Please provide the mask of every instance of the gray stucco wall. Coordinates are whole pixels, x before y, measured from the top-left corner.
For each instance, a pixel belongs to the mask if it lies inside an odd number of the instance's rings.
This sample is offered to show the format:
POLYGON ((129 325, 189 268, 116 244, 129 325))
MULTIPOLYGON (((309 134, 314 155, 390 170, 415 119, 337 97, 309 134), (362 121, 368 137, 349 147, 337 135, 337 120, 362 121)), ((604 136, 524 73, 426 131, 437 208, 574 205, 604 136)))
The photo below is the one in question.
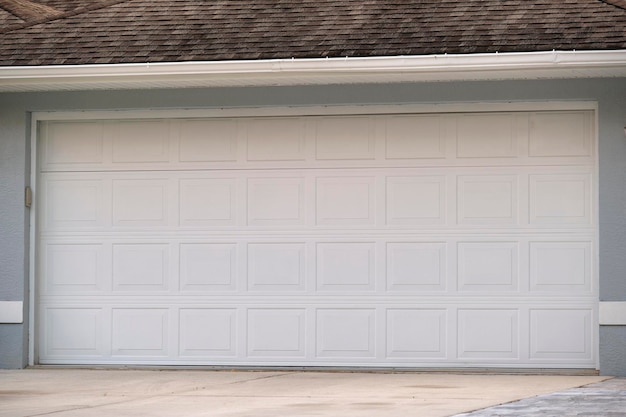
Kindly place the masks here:
MULTIPOLYGON (((0 109, 0 301, 20 301, 28 299, 28 222, 28 211, 24 206, 24 188, 28 183, 30 166, 29 161, 29 145, 25 139, 27 115, 22 111, 14 111, 3 106, 0 109)), ((0 366, 10 368, 24 367, 28 361, 24 349, 28 342, 28 330, 26 325, 16 324, 0 324, 0 366)), ((27 311, 24 314, 27 321, 27 311)), ((23 308, 27 310, 27 305, 23 308)))
MULTIPOLYGON (((83 92, 0 94, 0 245, 0 300, 23 301, 26 311, 28 302, 28 213, 23 206, 23 191, 29 180, 28 116, 32 111, 192 108, 364 104, 376 104, 534 101, 593 100, 599 104, 599 217, 600 301, 626 301, 626 138, 624 134, 626 123, 626 78, 598 80, 568 80, 469 82, 327 86, 237 88, 83 92)), ((600 369, 602 374, 626 376, 626 326, 603 326, 600 330, 600 369)), ((26 321, 22 324, 0 324, 0 368, 18 368, 26 365, 28 326, 26 321)))

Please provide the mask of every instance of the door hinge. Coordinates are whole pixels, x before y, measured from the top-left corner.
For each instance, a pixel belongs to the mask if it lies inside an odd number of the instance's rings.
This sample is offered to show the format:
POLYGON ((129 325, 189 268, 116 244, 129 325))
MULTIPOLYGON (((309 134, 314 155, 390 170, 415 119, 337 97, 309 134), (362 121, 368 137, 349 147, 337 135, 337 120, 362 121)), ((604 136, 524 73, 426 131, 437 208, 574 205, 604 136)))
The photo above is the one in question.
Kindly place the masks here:
POLYGON ((25 205, 27 208, 31 208, 32 202, 32 190, 30 186, 26 186, 25 191, 25 205))

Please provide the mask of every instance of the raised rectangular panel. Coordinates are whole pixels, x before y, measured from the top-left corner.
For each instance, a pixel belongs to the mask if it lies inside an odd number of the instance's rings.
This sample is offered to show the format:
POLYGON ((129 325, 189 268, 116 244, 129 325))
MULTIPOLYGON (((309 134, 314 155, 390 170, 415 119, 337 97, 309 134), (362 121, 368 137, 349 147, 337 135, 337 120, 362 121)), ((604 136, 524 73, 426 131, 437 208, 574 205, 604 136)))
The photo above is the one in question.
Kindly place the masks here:
POLYGON ((445 138, 443 133, 441 116, 397 116, 387 119, 386 126, 386 159, 411 159, 434 158, 445 158, 445 138))
POLYGON ((101 218, 103 185, 101 181, 95 180, 65 179, 63 180, 48 180, 46 186, 46 201, 44 209, 47 228, 51 229, 80 228, 94 228, 102 225, 100 219, 101 218))
POLYGON ((182 162, 219 162, 236 161, 237 157, 237 122, 234 120, 182 120, 180 126, 179 153, 179 160, 182 162))
POLYGON ((370 160, 375 158, 375 142, 373 134, 373 129, 370 128, 370 119, 366 117, 329 117, 331 118, 318 119, 316 123, 316 158, 319 160, 370 160))
POLYGON ((236 289, 237 275, 237 248, 236 244, 222 244, 182 243, 180 246, 180 289, 186 291, 229 291, 236 289))
POLYGON ((591 220, 591 205, 590 176, 586 174, 548 174, 544 175, 530 175, 530 221, 534 224, 589 224, 591 220))
POLYGON ((487 243, 477 242, 460 242, 458 246, 458 271, 459 291, 509 291, 517 289, 518 285, 518 244, 513 242, 491 242, 487 243))
POLYGON ((118 122, 118 133, 113 137, 112 144, 112 159, 113 163, 142 163, 169 162, 169 122, 158 120, 152 121, 130 121, 118 122))
POLYGON ((255 243, 248 245, 248 287, 250 290, 263 291, 292 291, 303 290, 305 286, 305 247, 303 243, 255 243))
POLYGON ((156 291, 168 289, 168 245, 164 244, 113 244, 113 289, 119 291, 156 291))
POLYGON ((422 176, 418 177, 386 177, 386 217, 388 225, 402 225, 421 224, 432 225, 445 223, 446 191, 446 179, 442 176, 422 176))
POLYGON ((102 284, 101 279, 103 264, 103 246, 100 244, 47 244, 45 247, 45 254, 46 266, 44 270, 47 287, 47 291, 51 293, 78 292, 84 291, 87 292, 96 291, 102 289, 102 284))
POLYGON ((112 356, 137 356, 141 357, 160 356, 166 356, 168 352, 168 309, 146 308, 116 308, 112 310, 112 356))
POLYGON ((484 359, 511 359, 518 358, 519 353, 519 334, 518 311, 513 309, 458 309, 458 354, 461 359, 479 358, 484 359))
POLYGON ((554 291, 561 295, 573 293, 587 292, 591 290, 591 242, 530 242, 530 283, 532 291, 554 291))
POLYGON ((517 177, 494 175, 492 176, 459 176, 457 180, 458 184, 457 190, 458 210, 458 223, 463 224, 504 224, 511 225, 517 222, 517 177))
POLYGON ((325 177, 317 179, 317 208, 316 213, 318 225, 373 225, 375 221, 375 182, 373 177, 325 177))
POLYGON ((371 309, 317 309, 316 333, 317 337, 316 344, 317 357, 372 358, 376 356, 375 342, 376 338, 375 329, 375 310, 371 309))
POLYGON ((457 120, 457 157, 462 158, 484 158, 513 157, 517 156, 517 138, 513 130, 515 117, 508 114, 472 114, 472 115, 460 115, 457 120))
POLYGON ((317 243, 317 289, 325 291, 346 291, 373 290, 375 286, 375 271, 374 267, 375 251, 375 243, 317 243))
POLYGON ((247 350, 250 357, 304 357, 305 353, 305 309, 248 309, 248 345, 247 350))
POLYGON ((167 211, 167 181, 158 179, 152 180, 113 180, 113 224, 116 226, 164 226, 168 224, 167 211))
POLYGON ((233 357, 236 353, 236 335, 237 313, 236 309, 190 308, 181 308, 179 322, 180 335, 179 344, 180 356, 185 357, 233 357))
POLYGON ((48 122, 45 127, 45 156, 44 165, 69 164, 102 164, 103 160, 103 126, 101 122, 48 122))
POLYGON ((102 309, 98 308, 45 308, 45 332, 44 351, 42 356, 46 357, 65 356, 79 357, 84 356, 103 356, 103 346, 101 337, 104 332, 103 325, 102 309))
POLYGON ((446 358, 446 310, 440 309, 388 309, 387 314, 387 333, 386 346, 388 358, 446 358))
POLYGON ((302 225, 304 222, 304 191, 305 187, 303 178, 258 178, 248 180, 248 224, 252 226, 283 226, 302 225))
POLYGON ((588 124, 588 114, 577 112, 547 112, 545 113, 535 113, 530 116, 529 145, 529 155, 532 157, 560 157, 583 156, 590 156, 592 152, 592 145, 591 130, 588 124))
POLYGON ((415 243, 387 243, 387 289, 393 291, 430 291, 444 290, 446 285, 446 243, 415 243))
POLYGON ((236 224, 236 180, 231 178, 224 179, 180 179, 180 207, 179 211, 180 225, 184 227, 189 226, 231 226, 236 224))
POLYGON ((572 359, 592 359, 592 351, 591 344, 593 339, 591 330, 592 322, 592 311, 588 309, 531 309, 530 314, 530 359, 539 359, 565 360, 572 359))
POLYGON ((303 120, 299 118, 270 118, 266 119, 253 119, 247 122, 247 159, 250 161, 300 161, 305 159, 305 132, 303 120))

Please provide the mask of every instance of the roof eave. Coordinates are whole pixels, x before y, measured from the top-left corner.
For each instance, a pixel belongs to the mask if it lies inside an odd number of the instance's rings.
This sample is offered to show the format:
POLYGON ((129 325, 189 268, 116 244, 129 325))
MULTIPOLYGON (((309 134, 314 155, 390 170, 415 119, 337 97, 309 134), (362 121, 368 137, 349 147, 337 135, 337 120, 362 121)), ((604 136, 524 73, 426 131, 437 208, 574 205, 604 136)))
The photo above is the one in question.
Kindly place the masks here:
POLYGON ((0 92, 56 91, 206 87, 309 85, 372 83, 496 80, 574 78, 626 77, 626 50, 608 51, 548 51, 542 52, 378 57, 354 58, 298 59, 122 64, 0 67, 0 92))

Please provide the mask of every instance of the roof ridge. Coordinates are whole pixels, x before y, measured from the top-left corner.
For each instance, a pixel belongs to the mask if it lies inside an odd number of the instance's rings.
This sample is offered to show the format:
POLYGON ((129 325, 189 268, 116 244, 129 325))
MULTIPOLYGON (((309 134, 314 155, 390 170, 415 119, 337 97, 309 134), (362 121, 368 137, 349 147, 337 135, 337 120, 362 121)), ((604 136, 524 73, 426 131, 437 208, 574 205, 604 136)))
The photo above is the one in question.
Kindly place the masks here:
MULTIPOLYGON (((32 26, 82 14, 83 13, 105 8, 113 5, 126 2, 131 0, 105 0, 107 1, 95 2, 89 5, 63 12, 57 10, 57 14, 45 16, 45 17, 28 21, 21 23, 8 26, 4 28, 0 28, 0 34, 4 34, 12 31, 21 29, 32 26)), ((16 2, 22 2, 35 3, 30 0, 0 0, 0 8, 3 4, 11 1, 16 2)), ((43 7, 50 7, 48 6, 40 5, 43 7)))
POLYGON ((0 7, 15 16, 26 22, 50 18, 63 14, 63 12, 54 8, 37 2, 32 0, 0 0, 0 7))
POLYGON ((604 3, 621 9, 626 10, 626 0, 599 0, 604 3))

